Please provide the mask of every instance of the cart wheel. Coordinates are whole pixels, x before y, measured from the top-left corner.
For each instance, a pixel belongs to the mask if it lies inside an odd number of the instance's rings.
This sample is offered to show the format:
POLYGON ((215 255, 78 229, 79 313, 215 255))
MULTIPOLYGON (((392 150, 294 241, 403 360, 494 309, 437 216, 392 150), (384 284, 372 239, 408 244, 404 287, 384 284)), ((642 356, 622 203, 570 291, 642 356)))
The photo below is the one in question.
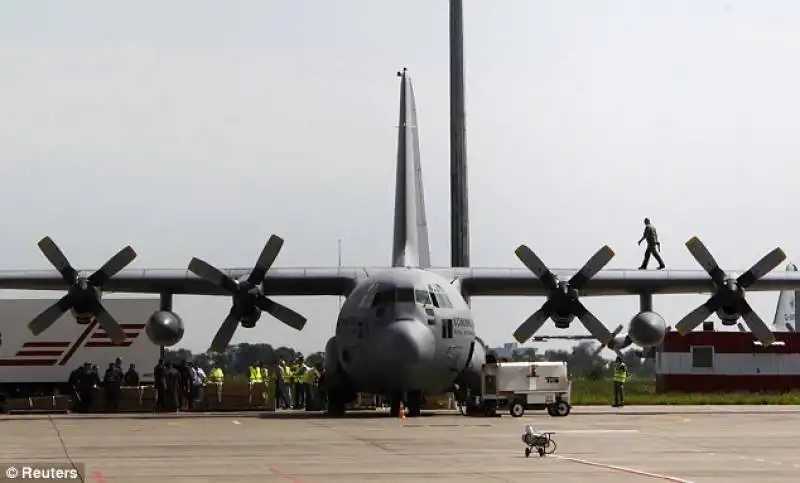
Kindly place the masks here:
POLYGON ((525 456, 528 457, 529 457, 531 453, 531 449, 529 448, 525 448, 525 456))
POLYGON ((539 447, 538 450, 539 456, 542 457, 545 455, 545 450, 543 448, 539 447))
POLYGON ((519 417, 523 416, 525 407, 519 402, 514 402, 510 407, 509 412, 510 410, 510 414, 514 417, 519 417))
POLYGON ((565 417, 570 414, 571 410, 571 406, 565 401, 558 401, 553 408, 553 416, 560 417, 565 417))
POLYGON ((547 445, 546 446, 543 450, 544 453, 549 454, 553 454, 556 450, 557 446, 554 440, 549 440, 547 445))

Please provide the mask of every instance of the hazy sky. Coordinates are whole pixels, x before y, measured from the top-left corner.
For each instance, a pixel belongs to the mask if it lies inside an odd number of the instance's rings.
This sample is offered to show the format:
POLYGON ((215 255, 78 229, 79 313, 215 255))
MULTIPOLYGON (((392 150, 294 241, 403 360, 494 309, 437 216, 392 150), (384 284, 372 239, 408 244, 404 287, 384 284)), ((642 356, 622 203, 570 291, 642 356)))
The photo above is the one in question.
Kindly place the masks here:
MULTIPOLYGON (((1 269, 51 268, 35 244, 43 235, 53 236, 76 267, 95 268, 128 242, 140 253, 132 267, 184 268, 193 255, 220 266, 251 266, 271 232, 287 240, 276 266, 336 266, 339 237, 345 266, 390 264, 399 83, 394 71, 407 65, 415 83, 433 264, 449 265, 448 2, 444 0, 230 1, 113 2, 8 0, 0 17, 0 167, 1 269)), ((642 217, 650 216, 658 228, 669 268, 699 268, 683 244, 692 234, 700 235, 725 269, 744 270, 778 244, 791 256, 800 252, 800 230, 795 225, 800 69, 799 3, 787 1, 616 1, 464 0, 465 48, 472 265, 477 266, 521 266, 513 252, 519 243, 529 244, 551 267, 578 267, 605 242, 618 252, 610 267, 635 268, 641 261, 642 217)), ((301 334, 265 315, 254 330, 239 329, 234 341, 262 342, 320 351, 335 327, 337 298, 280 298, 310 319, 301 334)), ((544 301, 540 298, 483 298, 472 301, 480 334, 491 346, 512 340, 512 331, 544 301)), ((177 297, 176 308, 188 326, 181 346, 204 351, 226 314, 231 300, 223 297, 177 297)), ((584 300, 611 329, 629 320, 639 306, 635 296, 584 300)), ((697 295, 656 297, 655 307, 673 324, 706 297, 697 295)), ((752 305, 771 324, 777 293, 750 295, 752 305)), ((586 333, 577 321, 567 333, 586 333)), ((557 332, 549 323, 542 333, 557 332)))

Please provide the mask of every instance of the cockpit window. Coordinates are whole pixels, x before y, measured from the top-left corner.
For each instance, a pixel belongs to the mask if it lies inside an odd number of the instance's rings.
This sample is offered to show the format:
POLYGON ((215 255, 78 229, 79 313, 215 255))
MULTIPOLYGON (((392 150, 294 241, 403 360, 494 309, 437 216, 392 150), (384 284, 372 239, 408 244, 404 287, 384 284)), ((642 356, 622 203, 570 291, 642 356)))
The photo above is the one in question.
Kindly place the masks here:
POLYGON ((415 290, 415 296, 417 304, 426 305, 432 305, 431 297, 427 291, 423 290, 415 290))
POLYGON ((395 289, 382 289, 376 293, 373 299, 372 303, 372 307, 376 307, 384 305, 388 305, 394 302, 395 298, 395 289))
POLYGON ((396 295, 397 297, 396 302, 414 302, 415 298, 414 289, 412 288, 398 288, 396 295))

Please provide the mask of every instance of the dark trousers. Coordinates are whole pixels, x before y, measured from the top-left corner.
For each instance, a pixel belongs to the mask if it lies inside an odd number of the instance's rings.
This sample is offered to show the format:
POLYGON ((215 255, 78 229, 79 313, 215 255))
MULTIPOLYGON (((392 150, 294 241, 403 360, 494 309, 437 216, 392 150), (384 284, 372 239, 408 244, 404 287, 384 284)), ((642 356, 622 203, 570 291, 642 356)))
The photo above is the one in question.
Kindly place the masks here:
POLYGON ((613 406, 624 406, 624 383, 615 381, 614 384, 614 390, 613 401, 614 399, 613 406))
POLYGON ((300 382, 294 384, 295 391, 295 395, 294 408, 300 408, 304 407, 306 403, 307 389, 307 384, 300 382))
POLYGON ((655 245, 648 245, 645 252, 643 261, 641 267, 641 268, 647 269, 650 259, 651 254, 656 260, 659 264, 661 268, 666 267, 659 253, 659 248, 655 245))
POLYGON ((121 388, 114 386, 110 386, 105 388, 105 410, 108 412, 117 412, 119 409, 119 403, 121 388))
POLYGON ((157 384, 156 387, 156 396, 155 407, 158 411, 162 410, 166 410, 166 389, 163 385, 157 384))

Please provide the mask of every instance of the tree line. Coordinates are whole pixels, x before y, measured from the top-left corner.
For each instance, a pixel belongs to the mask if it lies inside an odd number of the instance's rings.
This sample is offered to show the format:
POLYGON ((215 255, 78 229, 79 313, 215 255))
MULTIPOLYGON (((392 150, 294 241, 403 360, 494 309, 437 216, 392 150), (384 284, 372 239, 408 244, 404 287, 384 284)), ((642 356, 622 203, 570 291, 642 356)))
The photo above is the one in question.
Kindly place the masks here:
MULTIPOLYGON (((303 356, 309 363, 316 364, 323 360, 324 352, 316 352, 306 355, 290 347, 282 346, 275 348, 267 343, 250 344, 242 343, 229 346, 224 353, 194 353, 187 349, 165 349, 165 361, 177 362, 184 360, 193 360, 205 367, 217 366, 221 368, 226 375, 247 375, 249 365, 257 360, 269 365, 275 365, 280 358, 286 361, 294 360, 299 356, 303 356)), ((609 376, 611 362, 598 355, 593 355, 595 348, 593 343, 586 341, 578 344, 570 350, 550 350, 540 351, 535 348, 518 349, 511 358, 499 358, 497 359, 517 362, 526 361, 566 361, 573 377, 592 379, 601 379, 609 376)), ((629 372, 640 377, 652 376, 654 373, 652 361, 642 361, 633 350, 622 353, 629 372)))

